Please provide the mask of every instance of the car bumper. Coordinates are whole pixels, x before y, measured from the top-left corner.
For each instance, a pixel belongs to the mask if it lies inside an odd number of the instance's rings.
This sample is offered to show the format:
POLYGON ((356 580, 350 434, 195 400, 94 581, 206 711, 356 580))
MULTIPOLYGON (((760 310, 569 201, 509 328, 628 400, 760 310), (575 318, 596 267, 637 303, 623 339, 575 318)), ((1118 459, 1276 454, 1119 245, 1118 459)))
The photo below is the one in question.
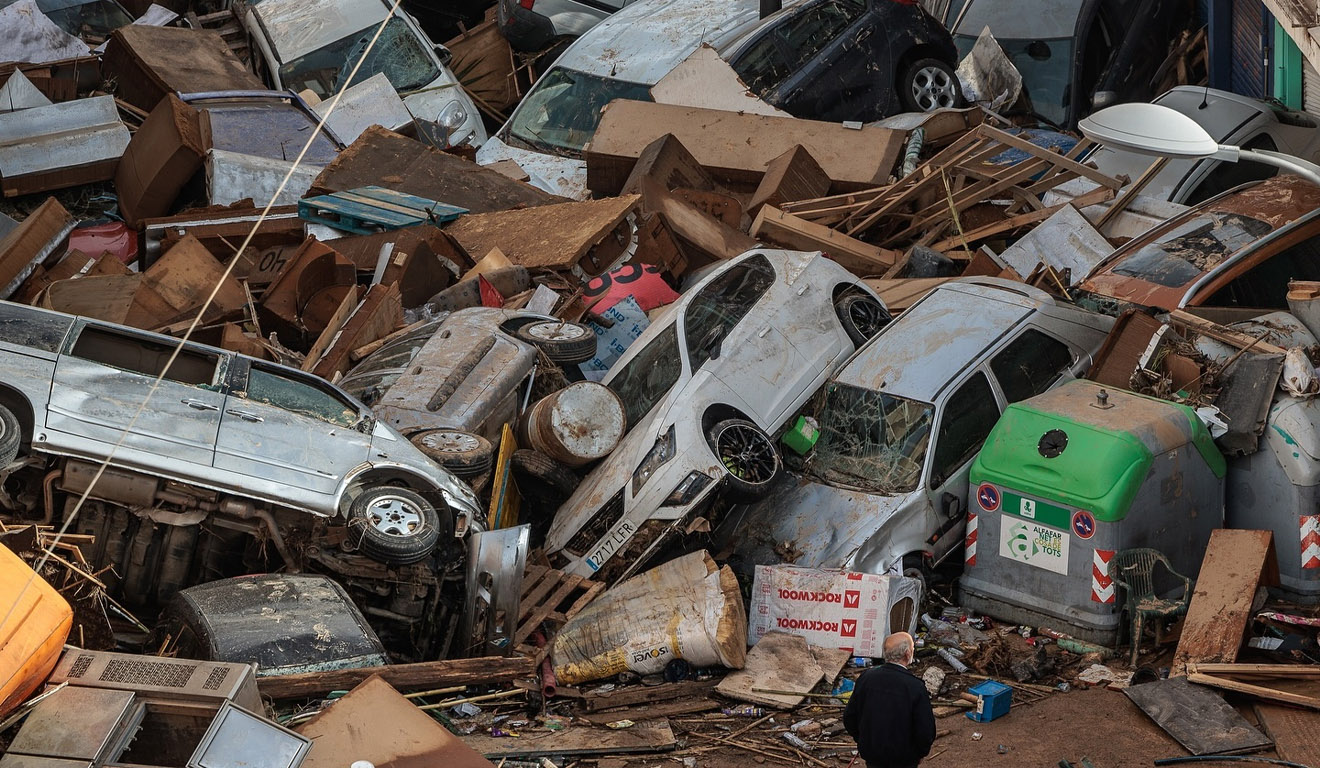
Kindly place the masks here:
POLYGON ((498 5, 498 17, 499 27, 513 49, 525 52, 537 52, 547 47, 555 37, 555 30, 552 22, 548 17, 524 8, 513 0, 501 0, 498 5))

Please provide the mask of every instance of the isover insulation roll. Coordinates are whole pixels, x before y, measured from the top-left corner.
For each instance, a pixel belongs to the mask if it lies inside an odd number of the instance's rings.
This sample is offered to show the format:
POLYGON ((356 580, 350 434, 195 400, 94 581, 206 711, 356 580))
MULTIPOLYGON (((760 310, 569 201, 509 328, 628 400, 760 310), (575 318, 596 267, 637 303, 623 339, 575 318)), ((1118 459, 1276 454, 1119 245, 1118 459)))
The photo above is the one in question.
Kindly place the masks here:
POLYGON ((641 674, 661 672, 670 661, 681 658, 698 667, 719 665, 741 669, 745 662, 747 619, 736 579, 729 567, 719 568, 705 551, 688 554, 620 583, 597 598, 560 630, 553 644, 552 657, 556 680, 569 685, 609 677, 628 670, 641 674))

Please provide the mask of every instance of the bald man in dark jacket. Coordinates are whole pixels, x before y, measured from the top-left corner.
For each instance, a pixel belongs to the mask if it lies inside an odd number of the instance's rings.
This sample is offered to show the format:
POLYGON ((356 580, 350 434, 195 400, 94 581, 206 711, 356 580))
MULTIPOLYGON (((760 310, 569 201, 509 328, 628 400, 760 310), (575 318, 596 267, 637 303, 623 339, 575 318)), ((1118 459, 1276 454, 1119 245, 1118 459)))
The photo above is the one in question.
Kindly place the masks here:
POLYGON ((931 703, 924 684, 907 670, 914 657, 915 645, 912 636, 904 631, 887 636, 883 645, 884 665, 864 671, 858 679, 843 715, 844 726, 857 742, 859 755, 868 768, 915 768, 930 751, 935 738, 936 726, 931 703))

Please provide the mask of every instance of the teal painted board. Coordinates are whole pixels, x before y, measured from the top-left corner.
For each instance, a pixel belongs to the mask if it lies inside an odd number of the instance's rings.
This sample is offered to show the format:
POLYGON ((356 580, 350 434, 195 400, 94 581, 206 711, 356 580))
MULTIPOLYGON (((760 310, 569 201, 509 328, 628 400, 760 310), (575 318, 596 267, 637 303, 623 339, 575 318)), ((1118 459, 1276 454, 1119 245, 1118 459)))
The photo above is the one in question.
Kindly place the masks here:
POLYGON ((376 186, 369 186, 300 200, 298 204, 299 215, 302 219, 358 234, 372 234, 428 222, 440 224, 452 221, 466 213, 467 209, 376 186))

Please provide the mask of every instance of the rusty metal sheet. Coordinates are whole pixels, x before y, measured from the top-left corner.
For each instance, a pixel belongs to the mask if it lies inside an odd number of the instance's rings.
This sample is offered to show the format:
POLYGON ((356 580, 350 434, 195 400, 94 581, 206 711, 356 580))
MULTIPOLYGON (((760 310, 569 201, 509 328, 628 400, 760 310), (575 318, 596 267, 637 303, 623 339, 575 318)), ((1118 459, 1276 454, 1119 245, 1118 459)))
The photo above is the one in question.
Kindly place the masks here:
POLYGON ((1273 545, 1273 535, 1271 531, 1218 529, 1212 532, 1201 566, 1174 658, 1174 672, 1181 675, 1189 663, 1209 662, 1226 663, 1235 661, 1246 630, 1252 603, 1258 586, 1278 585, 1278 567, 1273 545))

